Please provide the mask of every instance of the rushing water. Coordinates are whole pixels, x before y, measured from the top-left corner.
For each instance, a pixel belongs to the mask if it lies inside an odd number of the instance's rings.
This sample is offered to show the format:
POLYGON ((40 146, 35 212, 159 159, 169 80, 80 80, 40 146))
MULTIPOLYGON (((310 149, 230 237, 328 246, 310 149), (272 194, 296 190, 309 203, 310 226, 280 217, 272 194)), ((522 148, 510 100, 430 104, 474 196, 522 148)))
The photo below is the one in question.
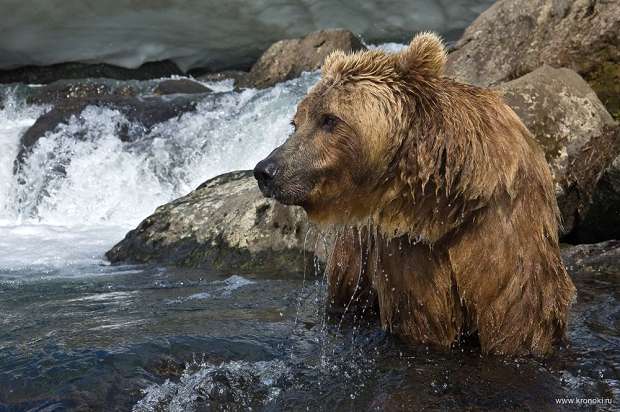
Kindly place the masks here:
POLYGON ((206 179, 229 170, 249 168, 286 137, 294 107, 317 78, 317 73, 308 75, 263 91, 231 91, 228 83, 210 84, 220 92, 204 97, 195 111, 160 124, 131 142, 121 142, 118 131, 132 123, 116 110, 93 106, 40 139, 17 169, 14 164, 21 134, 49 107, 25 105, 26 86, 3 88, 0 117, 0 411, 119 410, 153 411, 228 410, 391 410, 492 408, 541 410, 556 408, 555 398, 619 398, 619 273, 601 270, 594 273, 574 271, 581 298, 574 312, 570 335, 572 344, 547 361, 482 357, 474 346, 442 354, 420 347, 410 347, 383 333, 373 321, 326 322, 323 311, 325 284, 321 273, 310 273, 304 278, 247 274, 225 277, 218 273, 151 266, 109 266, 102 254, 157 206, 191 190, 206 179))
POLYGON ((47 107, 28 107, 16 97, 21 90, 7 89, 3 109, 0 113, 1 134, 0 172, 0 278, 39 277, 39 270, 48 275, 83 270, 83 265, 102 264, 101 255, 156 207, 190 191, 207 179, 227 171, 250 168, 285 138, 290 127, 289 121, 296 103, 316 79, 316 75, 307 75, 301 78, 265 91, 223 92, 204 98, 195 111, 160 124, 131 143, 124 143, 118 137, 120 129, 129 122, 119 111, 89 105, 80 115, 41 138, 14 175, 14 163, 21 135, 47 107))

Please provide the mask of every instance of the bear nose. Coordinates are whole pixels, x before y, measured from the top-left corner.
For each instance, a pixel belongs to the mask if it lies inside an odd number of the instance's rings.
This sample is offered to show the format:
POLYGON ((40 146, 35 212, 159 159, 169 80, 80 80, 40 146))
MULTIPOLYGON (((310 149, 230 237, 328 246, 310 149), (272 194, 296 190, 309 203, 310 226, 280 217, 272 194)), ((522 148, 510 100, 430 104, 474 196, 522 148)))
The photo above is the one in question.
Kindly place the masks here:
POLYGON ((257 180, 261 180, 266 181, 272 180, 276 175, 278 171, 276 163, 268 159, 266 159, 259 162, 254 169, 254 175, 257 180))
POLYGON ((275 177, 278 171, 277 165, 274 161, 269 159, 266 159, 259 162, 254 169, 253 173, 260 186, 268 187, 271 182, 275 177))

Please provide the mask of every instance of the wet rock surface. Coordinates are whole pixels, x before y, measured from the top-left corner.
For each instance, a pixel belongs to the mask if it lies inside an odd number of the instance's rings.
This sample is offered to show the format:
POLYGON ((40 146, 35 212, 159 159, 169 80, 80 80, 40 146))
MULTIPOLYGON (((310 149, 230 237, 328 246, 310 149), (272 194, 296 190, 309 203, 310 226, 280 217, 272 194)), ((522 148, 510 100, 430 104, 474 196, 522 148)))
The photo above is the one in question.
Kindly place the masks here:
POLYGON ((103 81, 91 80, 78 81, 72 80, 59 80, 41 87, 33 88, 26 101, 31 104, 48 105, 54 105, 59 104, 67 100, 71 100, 93 98, 109 96, 134 96, 139 93, 135 88, 130 85, 119 82, 112 82, 108 80, 103 81))
MULTIPOLYGON (((617 156, 596 182, 590 202, 584 213, 579 214, 580 220, 573 231, 566 239, 572 243, 592 243, 604 239, 620 239, 620 156, 617 156)), ((599 152, 591 152, 582 157, 585 164, 575 166, 575 174, 579 171, 581 165, 587 172, 589 156, 602 158, 610 155, 604 150, 599 152)), ((614 144, 616 148, 620 145, 620 128, 616 127, 614 131, 615 135, 609 145, 610 151, 614 144)), ((586 179, 583 184, 589 184, 586 179)))
POLYGON ((237 91, 240 85, 247 83, 246 79, 249 73, 250 72, 238 70, 227 70, 229 71, 224 71, 212 73, 202 73, 198 71, 193 72, 189 71, 191 75, 202 81, 213 81, 217 82, 227 80, 232 80, 234 86, 237 91))
MULTIPOLYGON (((497 88, 503 93, 505 101, 520 117, 542 147, 551 168, 556 184, 556 191, 563 218, 563 234, 567 235, 579 225, 592 224, 583 222, 598 188, 598 181, 620 153, 620 137, 618 133, 619 127, 590 87, 578 74, 568 68, 556 69, 545 65, 513 81, 501 84, 497 88)), ((612 238, 620 234, 617 230, 604 237, 595 239, 600 240, 612 238)), ((606 214, 601 211, 597 214, 599 220, 606 214)))
POLYGON ((135 69, 131 69, 103 63, 99 64, 77 63, 62 63, 46 66, 26 66, 14 69, 4 70, 0 70, 0 83, 12 83, 45 84, 65 79, 105 78, 123 80, 142 80, 153 79, 183 74, 177 65, 171 61, 165 59, 164 61, 150 62, 146 63, 135 69))
POLYGON ((593 244, 586 244, 567 247, 562 250, 562 257, 565 264, 573 277, 587 276, 593 273, 604 272, 610 275, 620 276, 620 240, 611 240, 609 241, 593 244))
POLYGON ((447 73, 461 81, 486 86, 512 80, 534 70, 544 64, 572 69, 582 75, 592 86, 611 113, 618 116, 620 107, 620 3, 616 1, 526 0, 500 0, 483 13, 469 26, 449 57, 447 73))
POLYGON ((263 88, 272 86, 277 83, 297 77, 304 71, 313 71, 319 69, 326 57, 334 50, 343 50, 347 52, 361 50, 366 48, 355 34, 347 30, 326 30, 311 33, 302 38, 283 40, 277 42, 267 49, 253 66, 248 75, 239 82, 240 87, 250 87, 263 88))
POLYGON ((228 273, 237 271, 248 272, 297 273, 312 264, 318 233, 312 229, 302 208, 284 206, 262 196, 250 171, 244 171, 225 174, 207 181, 191 193, 159 208, 135 229, 129 232, 123 240, 105 254, 111 262, 155 262, 190 267, 210 268, 228 273))
POLYGON ((154 88, 153 93, 157 95, 184 94, 200 94, 212 92, 207 86, 195 81, 187 79, 173 79, 169 80, 163 80, 154 88))

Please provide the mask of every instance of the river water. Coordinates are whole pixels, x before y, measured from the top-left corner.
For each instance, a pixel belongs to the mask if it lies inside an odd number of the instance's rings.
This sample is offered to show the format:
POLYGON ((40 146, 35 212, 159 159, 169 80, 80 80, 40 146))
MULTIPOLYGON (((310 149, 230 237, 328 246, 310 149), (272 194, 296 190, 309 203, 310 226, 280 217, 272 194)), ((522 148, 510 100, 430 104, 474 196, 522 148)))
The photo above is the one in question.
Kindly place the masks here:
MULTIPOLYGON (((118 111, 94 105, 41 139, 18 167, 14 167, 21 134, 49 107, 26 105, 27 86, 7 86, 2 89, 0 117, 0 411, 121 410, 153 411, 168 410, 355 410, 480 409, 557 409, 556 398, 620 399, 619 274, 612 268, 589 271, 571 268, 580 296, 572 317, 569 346, 548 360, 481 357, 477 348, 464 346, 449 353, 437 353, 422 347, 409 347, 381 331, 371 320, 326 321, 323 311, 325 284, 321 272, 286 277, 241 273, 231 275, 153 266, 111 266, 102 258, 105 252, 157 206, 188 192, 207 179, 226 171, 249 168, 285 139, 296 104, 317 79, 316 72, 262 91, 233 91, 229 82, 207 84, 219 92, 203 98, 196 111, 160 124, 132 142, 121 142, 118 131, 131 122, 118 111)), ((598 406, 612 411, 613 404, 598 406)))

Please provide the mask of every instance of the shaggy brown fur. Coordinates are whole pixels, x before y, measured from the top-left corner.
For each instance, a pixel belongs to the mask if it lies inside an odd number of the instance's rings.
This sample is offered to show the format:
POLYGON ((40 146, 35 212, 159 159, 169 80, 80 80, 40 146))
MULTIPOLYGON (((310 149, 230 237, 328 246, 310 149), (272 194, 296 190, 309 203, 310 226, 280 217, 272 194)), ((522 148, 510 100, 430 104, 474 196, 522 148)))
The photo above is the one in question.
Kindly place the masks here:
POLYGON ((267 159, 277 172, 268 181, 257 175, 262 191, 285 203, 303 205, 312 220, 327 224, 367 227, 368 241, 343 230, 328 266, 332 301, 346 306, 358 291, 375 291, 383 326, 406 339, 448 348, 463 334, 477 333, 484 353, 546 355, 564 335, 569 307, 576 291, 560 260, 558 242, 558 213, 553 184, 543 153, 514 112, 492 91, 455 82, 442 76, 446 55, 442 42, 433 34, 416 35, 409 47, 397 55, 369 50, 348 55, 337 51, 326 59, 322 79, 298 106, 293 136, 267 159), (350 287, 361 281, 361 288, 350 287), (365 263, 358 256, 367 256, 365 263))

